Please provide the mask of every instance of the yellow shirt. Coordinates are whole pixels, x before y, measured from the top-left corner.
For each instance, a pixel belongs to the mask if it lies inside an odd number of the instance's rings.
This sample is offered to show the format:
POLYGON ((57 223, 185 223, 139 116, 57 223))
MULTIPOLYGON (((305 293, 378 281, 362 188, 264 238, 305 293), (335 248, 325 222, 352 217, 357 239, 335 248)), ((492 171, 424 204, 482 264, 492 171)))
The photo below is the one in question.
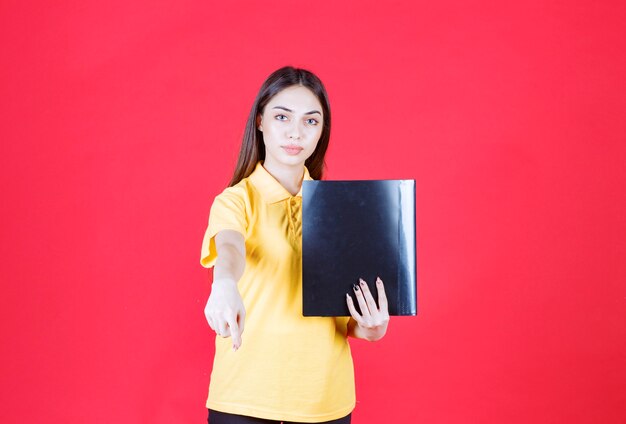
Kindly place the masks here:
MULTIPOLYGON (((214 237, 219 231, 228 229, 237 231, 244 235, 246 248, 246 267, 238 285, 246 310, 245 328, 240 349, 233 353, 231 338, 216 337, 215 355, 206 407, 219 411, 268 419, 303 422, 329 421, 348 415, 355 407, 355 397, 353 363, 347 338, 348 317, 302 317, 301 211, 302 195, 292 196, 259 162, 251 175, 232 187, 226 189, 216 197, 211 208, 208 227, 204 236, 201 252, 201 265, 208 268, 213 266, 217 258, 214 237)), ((311 180, 308 170, 304 169, 304 179, 311 180)))

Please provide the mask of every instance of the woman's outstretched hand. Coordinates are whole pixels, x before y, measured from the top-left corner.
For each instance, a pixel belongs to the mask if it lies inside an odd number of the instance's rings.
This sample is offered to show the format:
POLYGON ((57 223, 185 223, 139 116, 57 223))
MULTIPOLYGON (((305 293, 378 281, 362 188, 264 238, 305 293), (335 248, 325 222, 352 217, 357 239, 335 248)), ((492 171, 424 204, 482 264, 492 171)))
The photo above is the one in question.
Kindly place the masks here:
POLYGON ((347 305, 352 317, 348 324, 348 335, 357 338, 364 339, 370 341, 376 341, 382 338, 386 333, 389 320, 388 308, 388 304, 382 280, 378 277, 376 281, 378 296, 378 307, 365 281, 360 278, 360 284, 354 284, 354 291, 361 313, 360 315, 356 309, 352 298, 348 293, 346 296, 347 305))
POLYGON ((241 335, 244 329, 245 313, 245 308, 240 294, 238 290, 236 281, 229 279, 215 279, 212 284, 211 293, 204 310, 207 321, 210 327, 221 337, 232 337, 233 347, 235 351, 240 347, 242 342, 241 335))

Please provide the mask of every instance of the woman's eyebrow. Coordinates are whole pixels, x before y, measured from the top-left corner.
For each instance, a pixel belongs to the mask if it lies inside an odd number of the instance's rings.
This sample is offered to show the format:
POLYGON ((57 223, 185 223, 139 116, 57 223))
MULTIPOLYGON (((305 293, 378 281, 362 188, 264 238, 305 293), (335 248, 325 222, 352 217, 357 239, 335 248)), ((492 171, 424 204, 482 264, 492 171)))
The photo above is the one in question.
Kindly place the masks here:
MULTIPOLYGON (((291 113, 293 113, 293 111, 285 107, 281 106, 276 106, 272 108, 275 109, 281 109, 291 113)), ((321 113, 320 112, 316 110, 313 110, 306 113, 304 114, 307 115, 316 113, 319 114, 321 117, 321 113)))

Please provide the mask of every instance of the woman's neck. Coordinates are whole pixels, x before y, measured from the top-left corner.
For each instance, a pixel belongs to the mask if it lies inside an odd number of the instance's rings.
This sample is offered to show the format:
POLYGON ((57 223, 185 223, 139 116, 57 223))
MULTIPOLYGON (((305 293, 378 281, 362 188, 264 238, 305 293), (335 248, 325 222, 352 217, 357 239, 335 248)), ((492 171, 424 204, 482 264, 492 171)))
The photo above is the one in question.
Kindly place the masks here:
POLYGON ((265 161, 261 165, 293 196, 299 192, 301 187, 304 174, 304 164, 297 165, 292 167, 265 161))

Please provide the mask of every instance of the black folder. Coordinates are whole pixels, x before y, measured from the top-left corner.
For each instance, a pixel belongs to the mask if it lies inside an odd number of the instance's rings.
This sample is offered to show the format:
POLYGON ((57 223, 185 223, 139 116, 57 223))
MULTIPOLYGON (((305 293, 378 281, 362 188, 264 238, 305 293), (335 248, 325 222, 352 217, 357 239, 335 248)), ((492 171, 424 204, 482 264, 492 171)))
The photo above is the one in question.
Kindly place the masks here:
POLYGON ((362 181, 303 181, 302 194, 302 250, 303 316, 350 316, 346 301, 346 292, 351 295, 358 311, 358 306, 352 287, 361 278, 365 280, 377 303, 376 277, 381 277, 388 300, 390 315, 417 315, 416 287, 417 283, 416 261, 415 214, 415 180, 366 180, 362 181))

